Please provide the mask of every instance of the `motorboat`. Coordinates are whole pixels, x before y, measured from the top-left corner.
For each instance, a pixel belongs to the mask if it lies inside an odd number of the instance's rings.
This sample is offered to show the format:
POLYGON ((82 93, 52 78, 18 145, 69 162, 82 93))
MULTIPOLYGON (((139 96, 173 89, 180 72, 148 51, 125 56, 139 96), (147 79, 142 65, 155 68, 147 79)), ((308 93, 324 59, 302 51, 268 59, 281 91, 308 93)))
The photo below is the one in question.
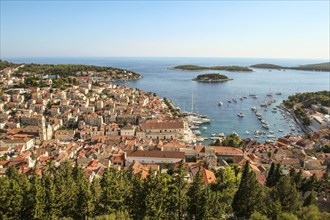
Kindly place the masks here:
POLYGON ((218 106, 222 106, 224 104, 220 101, 218 104, 218 106))
POLYGON ((282 129, 278 129, 279 132, 283 132, 283 130, 282 129))
POLYGON ((253 111, 257 111, 257 110, 256 106, 252 106, 251 109, 253 111))
POLYGON ((244 114, 241 112, 236 115, 242 118, 243 116, 244 118, 244 114))
POLYGON ((244 132, 248 135, 251 133, 248 131, 244 132))

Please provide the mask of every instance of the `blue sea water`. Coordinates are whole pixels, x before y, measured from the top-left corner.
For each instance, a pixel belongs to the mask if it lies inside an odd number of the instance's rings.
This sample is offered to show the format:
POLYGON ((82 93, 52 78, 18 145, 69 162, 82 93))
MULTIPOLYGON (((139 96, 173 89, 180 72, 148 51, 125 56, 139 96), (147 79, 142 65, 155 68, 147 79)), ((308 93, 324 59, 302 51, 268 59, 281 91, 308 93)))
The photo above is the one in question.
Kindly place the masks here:
MULTIPOLYGON (((259 63, 269 63, 286 66, 293 66, 316 63, 327 62, 327 60, 309 60, 275 59, 231 58, 6 58, 6 60, 18 63, 38 63, 42 64, 46 63, 53 64, 81 64, 109 66, 128 69, 143 75, 142 79, 137 81, 125 83, 125 85, 148 91, 154 92, 161 97, 165 97, 170 99, 183 110, 191 111, 192 101, 192 95, 194 96, 195 108, 194 110, 201 114, 206 114, 212 119, 211 123, 207 125, 207 130, 202 131, 202 137, 208 137, 212 134, 224 133, 229 134, 234 131, 244 138, 253 137, 254 130, 264 130, 260 122, 251 110, 251 106, 256 106, 270 126, 270 130, 274 130, 274 136, 279 137, 290 132, 292 121, 284 119, 280 112, 274 113, 271 112, 272 108, 279 104, 290 95, 299 92, 307 92, 323 90, 330 90, 330 72, 324 72, 305 71, 291 70, 276 70, 256 69, 252 72, 203 71, 187 71, 171 70, 167 68, 183 64, 190 64, 210 66, 213 65, 234 65, 247 66, 259 63), (213 72, 223 74, 234 80, 221 83, 201 83, 191 80, 200 74, 213 72), (272 92, 276 102, 267 108, 267 111, 260 107, 261 102, 267 98, 266 94, 272 92), (237 97, 238 103, 228 103, 227 101, 237 97), (253 92, 260 98, 254 99, 248 95, 253 92), (236 115, 241 112, 246 116, 241 118, 236 115), (225 104, 219 108, 218 101, 222 101, 225 104), (247 99, 239 100, 243 96, 247 96, 247 99), (274 94, 281 91, 282 95, 276 95, 274 94), (250 135, 246 135, 246 131, 250 131, 250 135), (279 133, 278 129, 285 131, 279 133)), ((258 140, 262 141, 266 139, 266 136, 260 136, 258 140)))

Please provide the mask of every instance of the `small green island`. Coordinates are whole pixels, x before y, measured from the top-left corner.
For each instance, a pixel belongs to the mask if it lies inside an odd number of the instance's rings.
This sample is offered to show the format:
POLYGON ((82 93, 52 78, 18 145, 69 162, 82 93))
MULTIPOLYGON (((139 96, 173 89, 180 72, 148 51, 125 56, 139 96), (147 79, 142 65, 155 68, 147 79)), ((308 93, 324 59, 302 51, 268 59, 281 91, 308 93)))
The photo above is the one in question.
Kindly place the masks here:
POLYGON ((208 66, 190 65, 180 65, 176 66, 169 69, 176 70, 185 70, 194 71, 211 70, 218 70, 236 72, 252 72, 253 70, 247 67, 237 66, 208 66))
POLYGON ((327 62, 323 63, 315 64, 301 65, 293 67, 288 67, 271 64, 265 63, 252 65, 249 67, 253 68, 270 69, 280 69, 278 70, 285 69, 299 70, 316 71, 324 71, 329 72, 330 70, 330 62, 327 62))
POLYGON ((203 82, 212 83, 219 82, 223 82, 231 80, 233 80, 224 75, 215 73, 210 73, 212 74, 203 74, 199 75, 195 78, 193 79, 194 81, 203 82))

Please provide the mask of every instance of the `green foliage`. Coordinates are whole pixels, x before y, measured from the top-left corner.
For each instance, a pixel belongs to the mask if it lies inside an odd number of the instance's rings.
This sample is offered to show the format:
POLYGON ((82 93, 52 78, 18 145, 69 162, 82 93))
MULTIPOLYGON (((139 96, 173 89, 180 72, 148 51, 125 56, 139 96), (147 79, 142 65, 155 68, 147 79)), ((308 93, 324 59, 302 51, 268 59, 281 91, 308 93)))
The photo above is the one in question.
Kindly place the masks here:
POLYGON ((319 103, 324 106, 329 107, 330 107, 330 91, 317 91, 319 92, 314 92, 298 93, 294 95, 288 97, 288 100, 283 101, 283 102, 287 107, 292 108, 295 104, 302 103, 305 108, 310 108, 312 104, 317 104, 319 103))
POLYGON ((252 214, 254 212, 259 210, 263 208, 262 200, 259 198, 263 195, 263 191, 262 188, 258 182, 256 178, 254 171, 250 171, 250 167, 249 162, 246 162, 243 172, 239 188, 234 197, 233 203, 232 204, 233 210, 238 217, 242 217, 249 218, 252 214))
POLYGON ((197 76, 194 80, 199 81, 207 81, 205 82, 213 81, 211 82, 224 81, 228 80, 230 79, 226 76, 221 74, 214 73, 212 74, 202 74, 197 76))
POLYGON ((298 220, 297 216, 291 213, 284 212, 280 214, 278 218, 278 219, 285 220, 298 220))
POLYGON ((246 67, 238 66, 212 66, 208 67, 195 65, 181 65, 173 67, 173 69, 188 70, 196 71, 205 70, 217 70, 234 71, 247 72, 251 72, 252 70, 246 67))
POLYGON ((324 63, 316 64, 302 65, 294 67, 285 67, 277 65, 271 64, 259 64, 251 65, 250 67, 254 68, 258 68, 275 69, 289 69, 300 70, 323 71, 330 71, 330 62, 328 62, 324 63))
MULTIPOLYGON (((319 212, 315 206, 305 206, 301 208, 300 203, 294 182, 295 172, 290 173, 292 177, 281 177, 275 186, 271 188, 261 186, 257 181, 254 172, 250 170, 248 162, 245 167, 241 178, 237 168, 229 166, 216 172, 217 182, 213 185, 204 184, 200 171, 195 177, 192 183, 187 182, 187 175, 185 164, 181 161, 171 174, 164 174, 154 171, 150 171, 146 179, 141 179, 140 175, 133 175, 131 172, 105 169, 102 177, 91 182, 87 179, 84 170, 77 166, 73 167, 68 162, 64 162, 57 168, 50 163, 40 177, 35 173, 28 177, 24 174, 19 174, 13 166, 7 169, 6 176, 0 178, 0 219, 134 219, 224 219, 226 215, 234 213, 240 217, 255 219, 266 219, 265 215, 270 219, 286 219, 280 213, 285 212, 297 214, 302 219, 327 219, 329 215, 319 212)), ((306 189, 310 186, 316 187, 313 179, 304 182, 306 189)), ((324 183, 320 184, 320 190, 327 186, 327 176, 324 176, 324 183)))
POLYGON ((275 186, 273 191, 272 192, 273 199, 274 201, 278 200, 281 204, 282 210, 285 212, 291 212, 293 213, 299 209, 301 205, 301 203, 298 192, 296 189, 295 183, 291 180, 290 176, 282 176, 275 186))
POLYGON ((243 146, 243 142, 241 138, 236 134, 232 134, 227 136, 226 137, 221 143, 217 141, 212 145, 217 146, 221 145, 224 146, 229 146, 237 148, 242 148, 243 146))
POLYGON ((278 65, 263 63, 262 64, 258 64, 252 65, 249 67, 255 68, 270 69, 283 69, 284 67, 278 65))
POLYGON ((252 214, 250 219, 253 220, 268 220, 267 216, 264 215, 258 212, 253 212, 253 214, 252 214))

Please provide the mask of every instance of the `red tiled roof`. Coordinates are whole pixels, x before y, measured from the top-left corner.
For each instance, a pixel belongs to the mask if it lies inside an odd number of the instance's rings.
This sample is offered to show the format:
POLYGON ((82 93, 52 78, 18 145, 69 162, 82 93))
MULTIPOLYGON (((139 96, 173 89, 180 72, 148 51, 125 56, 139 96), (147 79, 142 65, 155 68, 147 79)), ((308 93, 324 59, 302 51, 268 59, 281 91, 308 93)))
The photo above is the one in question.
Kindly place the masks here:
POLYGON ((185 157, 185 153, 183 152, 165 151, 138 151, 140 150, 133 151, 129 150, 128 152, 127 150, 127 157, 131 156, 132 157, 150 157, 167 158, 179 158, 183 159, 185 157))

